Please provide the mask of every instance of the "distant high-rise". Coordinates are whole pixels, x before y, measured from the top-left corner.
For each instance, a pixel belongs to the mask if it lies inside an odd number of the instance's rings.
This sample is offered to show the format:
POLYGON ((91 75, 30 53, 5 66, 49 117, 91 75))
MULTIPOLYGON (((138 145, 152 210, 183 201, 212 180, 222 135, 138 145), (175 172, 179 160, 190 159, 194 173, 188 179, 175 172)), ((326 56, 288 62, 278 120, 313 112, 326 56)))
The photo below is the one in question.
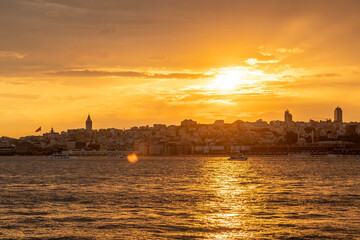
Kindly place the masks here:
POLYGON ((284 116, 284 121, 287 123, 291 123, 293 121, 292 118, 292 114, 290 114, 289 110, 286 110, 284 116))
POLYGON ((93 131, 92 130, 92 121, 90 117, 90 115, 88 115, 88 117, 86 121, 86 130, 89 132, 93 131))
POLYGON ((342 116, 343 114, 342 109, 339 107, 337 107, 334 112, 334 122, 338 123, 342 123, 343 121, 343 116, 342 116))

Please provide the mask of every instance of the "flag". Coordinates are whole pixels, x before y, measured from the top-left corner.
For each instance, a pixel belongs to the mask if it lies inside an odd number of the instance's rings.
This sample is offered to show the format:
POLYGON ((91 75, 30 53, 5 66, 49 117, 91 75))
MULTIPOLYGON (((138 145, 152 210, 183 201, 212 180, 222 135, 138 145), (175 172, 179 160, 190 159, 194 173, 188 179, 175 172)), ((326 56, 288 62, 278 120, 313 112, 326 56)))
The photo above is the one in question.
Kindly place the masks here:
POLYGON ((40 127, 34 132, 40 132, 41 131, 41 127, 40 127))

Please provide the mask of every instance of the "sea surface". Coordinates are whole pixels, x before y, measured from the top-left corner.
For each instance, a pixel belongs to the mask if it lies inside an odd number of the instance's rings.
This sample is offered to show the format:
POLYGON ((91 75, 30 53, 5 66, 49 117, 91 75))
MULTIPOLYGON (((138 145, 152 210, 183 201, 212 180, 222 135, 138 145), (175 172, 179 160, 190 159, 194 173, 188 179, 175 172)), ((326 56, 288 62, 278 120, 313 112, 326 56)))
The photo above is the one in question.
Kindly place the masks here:
POLYGON ((75 239, 85 240, 90 239, 360 239, 360 161, 356 158, 324 158, 250 157, 248 161, 229 161, 224 157, 167 157, 141 158, 135 163, 130 163, 126 160, 99 158, 55 159, 50 160, 46 157, 0 157, 0 239, 54 239, 58 240, 75 239))

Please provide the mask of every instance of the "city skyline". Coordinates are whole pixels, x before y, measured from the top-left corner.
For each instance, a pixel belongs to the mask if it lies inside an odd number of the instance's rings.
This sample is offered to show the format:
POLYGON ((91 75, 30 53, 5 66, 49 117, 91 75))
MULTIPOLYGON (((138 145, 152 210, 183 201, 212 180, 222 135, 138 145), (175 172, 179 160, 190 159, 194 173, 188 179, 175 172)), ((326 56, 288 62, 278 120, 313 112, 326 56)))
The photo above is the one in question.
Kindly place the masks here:
POLYGON ((104 4, 99 1, 75 2, 49 0, 39 1, 26 0, 16 1, 5 0, 0 3, 1 18, 0 59, 0 112, 0 135, 17 137, 31 132, 39 125, 49 128, 54 125, 58 130, 81 127, 85 110, 95 114, 98 128, 117 127, 126 127, 156 123, 176 124, 180 119, 191 118, 208 124, 219 118, 229 122, 239 119, 247 121, 281 119, 284 109, 289 108, 298 120, 305 121, 311 118, 333 118, 329 113, 339 104, 346 112, 345 121, 358 121, 360 117, 358 96, 360 71, 360 58, 358 42, 360 21, 358 16, 360 1, 277 1, 194 1, 114 1, 104 4))
POLYGON ((359 239, 360 177, 360 0, 0 0, 0 216, 0 239, 49 240, 88 239, 359 239))
MULTIPOLYGON (((284 113, 284 119, 273 119, 269 121, 260 118, 253 121, 245 121, 241 119, 237 119, 232 122, 226 122, 222 119, 216 119, 212 122, 203 123, 197 122, 200 124, 213 124, 219 121, 223 121, 227 124, 231 124, 238 121, 254 123, 259 121, 263 121, 269 123, 278 121, 283 122, 286 124, 292 123, 311 122, 309 121, 321 122, 321 121, 325 122, 329 121, 333 123, 359 123, 356 121, 351 121, 349 122, 343 121, 343 111, 339 106, 334 109, 334 119, 328 118, 310 118, 308 121, 296 120, 293 119, 293 113, 292 115, 288 108, 284 113)), ((193 121, 197 119, 183 118, 186 120, 180 120, 176 123, 172 124, 160 123, 154 123, 143 125, 134 125, 126 127, 113 127, 103 128, 99 127, 97 128, 93 128, 93 122, 91 118, 91 114, 89 112, 85 122, 84 127, 64 129, 58 130, 58 132, 65 132, 70 130, 83 129, 89 132, 95 131, 103 129, 130 129, 134 127, 138 128, 139 127, 146 127, 158 125, 158 124, 168 126, 176 126, 179 122, 188 121, 193 121)), ((40 135, 47 132, 46 130, 42 132, 43 126, 39 126, 35 131, 35 133, 39 132, 40 135)), ((51 126, 49 133, 55 133, 53 128, 55 127, 51 126)), ((20 136, 21 137, 33 135, 32 134, 28 135, 20 136)), ((5 137, 10 137, 8 136, 2 136, 5 137)))
POLYGON ((24 136, 17 139, 2 137, 0 143, 1 154, 6 155, 16 154, 27 155, 41 155, 63 151, 69 151, 73 154, 86 155, 102 155, 117 152, 134 152, 141 155, 169 155, 216 154, 229 154, 245 150, 249 154, 284 155, 294 152, 310 152, 314 155, 335 154, 359 154, 360 150, 357 146, 360 142, 360 123, 356 122, 347 123, 342 121, 343 117, 342 109, 338 106, 334 111, 334 121, 328 119, 317 121, 312 120, 308 122, 294 121, 291 112, 287 109, 284 113, 284 119, 267 122, 259 119, 254 122, 250 122, 239 120, 230 123, 220 119, 208 124, 201 123, 191 119, 184 119, 180 124, 168 125, 161 123, 155 123, 151 125, 139 126, 133 126, 129 128, 120 128, 94 129, 90 113, 87 117, 82 128, 55 131, 52 127, 50 132, 41 132, 42 127, 36 128, 36 135, 24 136))
MULTIPOLYGON (((16 138, 27 136, 34 134, 34 129, 36 129, 35 132, 40 132, 40 134, 48 132, 47 131, 48 128, 50 132, 54 128, 61 129, 57 131, 65 131, 69 129, 87 129, 87 126, 84 127, 84 121, 78 120, 77 121, 73 120, 71 126, 69 123, 68 128, 62 128, 55 124, 48 123, 44 124, 39 123, 37 124, 33 124, 33 128, 26 132, 22 135, 2 135, 0 136, 16 138)), ((330 121, 335 122, 336 109, 340 107, 339 106, 334 110, 333 117, 329 112, 328 116, 316 117, 311 117, 307 120, 303 119, 298 119, 295 112, 295 118, 293 120, 294 112, 288 110, 284 111, 278 113, 279 117, 278 119, 266 119, 260 118, 255 116, 250 120, 246 118, 241 119, 231 118, 233 119, 225 122, 230 123, 240 120, 247 122, 254 122, 260 119, 267 122, 276 121, 282 121, 287 122, 284 117, 284 113, 289 112, 291 116, 292 121, 297 122, 307 122, 311 120, 316 121, 321 121, 332 120, 330 121)), ((130 123, 126 125, 122 125, 116 124, 112 125, 102 124, 100 117, 100 122, 95 123, 97 127, 93 129, 104 129, 111 128, 122 129, 127 128, 144 126, 156 124, 177 125, 181 121, 185 119, 197 119, 190 117, 185 117, 181 119, 176 119, 171 122, 150 122, 152 121, 139 122, 138 124, 134 124, 130 123)), ((214 119, 203 122, 200 123, 204 124, 210 124, 217 120, 226 120, 224 119, 214 119)), ((90 117, 91 125, 90 129, 94 127, 93 126, 90 112, 87 115, 87 121, 90 117)), ((344 120, 343 123, 358 122, 360 121, 348 121, 344 120)), ((343 116, 341 112, 342 120, 343 116)), ((309 116, 313 116, 310 113, 309 116)))

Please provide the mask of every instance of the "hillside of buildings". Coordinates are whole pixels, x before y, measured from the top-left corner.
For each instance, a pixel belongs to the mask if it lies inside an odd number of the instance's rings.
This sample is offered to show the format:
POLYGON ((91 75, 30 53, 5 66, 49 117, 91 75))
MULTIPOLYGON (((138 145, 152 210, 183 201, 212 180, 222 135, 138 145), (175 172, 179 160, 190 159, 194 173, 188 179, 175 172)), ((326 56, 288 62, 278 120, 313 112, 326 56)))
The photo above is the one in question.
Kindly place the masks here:
POLYGON ((337 108, 334 113, 335 120, 300 122, 293 121, 289 111, 285 111, 284 122, 279 120, 268 122, 260 120, 253 122, 246 122, 239 120, 232 123, 226 123, 222 120, 218 120, 211 124, 202 124, 190 119, 183 120, 180 125, 172 125, 156 124, 148 126, 133 127, 129 129, 114 129, 116 128, 93 130, 90 115, 86 121, 84 129, 72 129, 58 133, 52 129, 49 133, 45 133, 39 136, 28 136, 17 139, 4 137, 0 138, 0 155, 44 155, 64 151, 74 151, 92 154, 105 154, 109 152, 135 152, 141 155, 194 155, 244 153, 249 154, 287 154, 293 152, 309 152, 316 154, 336 153, 341 154, 359 154, 360 144, 360 124, 356 122, 344 123, 342 119, 342 111, 337 108))

